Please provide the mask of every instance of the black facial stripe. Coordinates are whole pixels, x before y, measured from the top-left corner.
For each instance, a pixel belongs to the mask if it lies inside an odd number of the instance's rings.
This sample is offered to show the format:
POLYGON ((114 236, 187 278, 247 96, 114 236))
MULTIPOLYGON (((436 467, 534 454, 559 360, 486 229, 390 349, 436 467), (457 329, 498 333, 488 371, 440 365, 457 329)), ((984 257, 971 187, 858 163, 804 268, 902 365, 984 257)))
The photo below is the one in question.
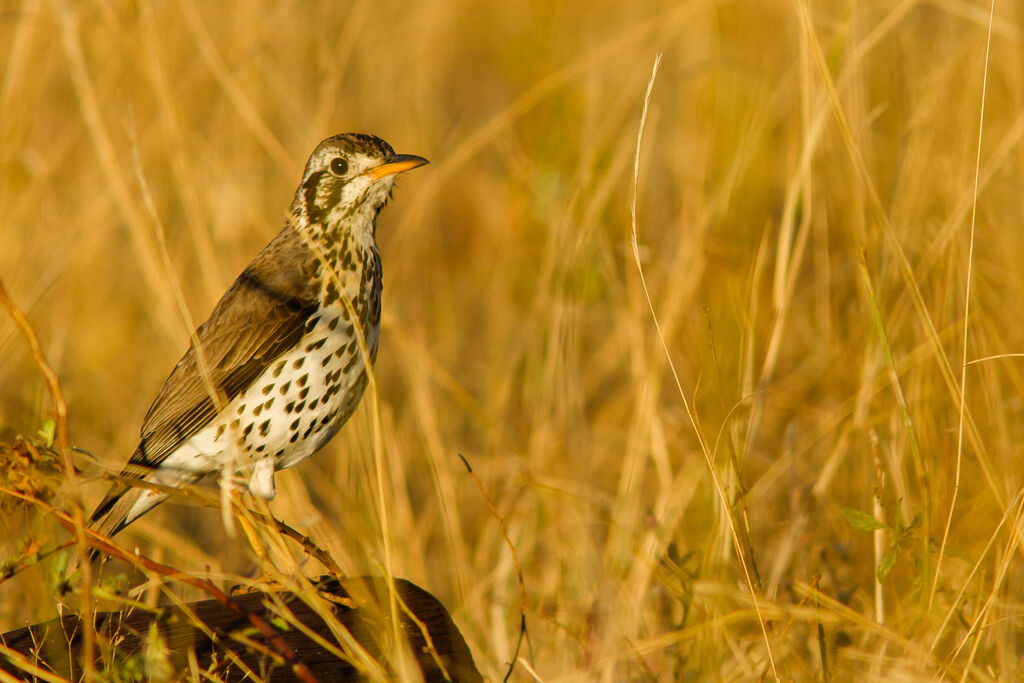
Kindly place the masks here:
POLYGON ((307 220, 311 223, 318 222, 322 219, 322 212, 316 202, 319 183, 325 171, 312 172, 304 184, 304 197, 307 220))
POLYGON ((342 189, 345 183, 325 170, 310 173, 303 187, 303 192, 306 215, 309 223, 323 223, 330 208, 336 206, 340 200, 342 189), (326 196, 320 196, 323 189, 327 189, 326 196))

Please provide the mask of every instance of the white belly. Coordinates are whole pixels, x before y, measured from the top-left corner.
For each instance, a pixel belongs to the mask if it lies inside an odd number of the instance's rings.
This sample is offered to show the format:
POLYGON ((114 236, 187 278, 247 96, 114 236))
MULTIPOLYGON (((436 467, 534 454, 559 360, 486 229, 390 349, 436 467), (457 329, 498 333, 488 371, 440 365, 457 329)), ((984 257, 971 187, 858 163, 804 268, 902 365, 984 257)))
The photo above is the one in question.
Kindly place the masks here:
POLYGON ((300 344, 274 360, 249 387, 233 399, 213 421, 182 444, 162 465, 169 469, 180 469, 195 473, 211 473, 227 466, 237 469, 265 459, 272 459, 274 470, 290 467, 310 456, 326 444, 344 424, 358 405, 367 384, 366 360, 375 358, 380 328, 366 330, 366 349, 362 350, 353 324, 345 319, 341 305, 319 311, 319 320, 302 338, 300 344))

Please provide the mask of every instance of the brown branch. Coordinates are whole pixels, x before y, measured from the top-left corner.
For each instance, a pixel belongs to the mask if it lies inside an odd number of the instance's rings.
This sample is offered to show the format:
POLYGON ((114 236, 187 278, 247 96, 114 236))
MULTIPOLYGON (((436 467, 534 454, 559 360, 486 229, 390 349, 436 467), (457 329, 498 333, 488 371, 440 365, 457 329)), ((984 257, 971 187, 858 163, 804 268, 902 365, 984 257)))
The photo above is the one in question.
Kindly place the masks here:
POLYGON ((506 543, 510 550, 517 574, 520 591, 520 630, 515 650, 503 683, 507 681, 511 675, 525 636, 527 632, 526 623, 526 595, 522 569, 512 542, 503 519, 494 505, 479 479, 473 471, 467 459, 462 453, 457 453, 480 491, 492 514, 498 521, 506 543))
POLYGON ((67 406, 57 374, 44 355, 37 334, 24 314, 10 296, 0 279, 0 302, 25 337, 34 360, 43 377, 54 402, 56 418, 56 441, 57 451, 61 457, 72 510, 72 529, 78 544, 78 556, 82 571, 82 614, 86 622, 84 636, 84 653, 86 662, 85 681, 91 682, 94 674, 92 662, 95 642, 95 633, 91 616, 93 610, 91 593, 92 573, 87 558, 86 526, 84 510, 82 504, 78 479, 72 458, 67 424, 68 414, 67 406))
MULTIPOLYGON (((259 663, 251 655, 269 656, 291 668, 290 675, 301 681, 315 681, 319 675, 335 680, 363 680, 357 663, 334 649, 321 638, 331 630, 326 617, 295 591, 284 593, 299 601, 300 609, 288 621, 294 628, 279 633, 269 625, 276 613, 266 600, 278 601, 277 593, 255 592, 230 597, 207 580, 192 576, 120 547, 98 533, 88 530, 89 545, 140 569, 199 589, 214 599, 162 608, 158 613, 128 610, 94 613, 97 631, 113 628, 126 636, 116 648, 121 655, 134 655, 147 645, 145 634, 154 623, 160 623, 161 638, 169 642, 173 666, 190 666, 198 646, 210 663, 218 662, 216 652, 222 650, 244 671, 259 663), (219 640, 221 631, 246 648, 247 654, 235 652, 219 640), (253 627, 265 640, 263 645, 238 628, 253 627), (186 617, 184 622, 172 615, 180 613, 186 617), (308 658, 309 666, 298 660, 308 658)), ((482 682, 466 642, 443 605, 432 595, 405 580, 397 580, 393 584, 402 612, 398 629, 407 639, 425 681, 482 682)), ((33 662, 42 662, 59 674, 55 680, 74 677, 71 668, 81 652, 73 634, 81 628, 81 617, 70 613, 56 620, 18 629, 0 636, 0 681, 11 680, 4 672, 37 672, 33 662)), ((368 656, 389 658, 388 652, 380 650, 376 634, 386 627, 377 620, 392 588, 389 581, 375 576, 340 580, 322 576, 312 582, 320 596, 332 603, 341 626, 353 636, 352 646, 365 649, 368 656)), ((69 515, 29 493, 3 488, 0 492, 35 505, 69 529, 73 526, 69 515)), ((225 681, 244 680, 239 677, 228 676, 225 681)))
MULTIPOLYGON (((222 605, 250 623, 255 628, 271 643, 300 679, 306 683, 317 683, 317 680, 303 663, 296 660, 294 652, 264 619, 245 610, 241 607, 209 580, 190 575, 167 565, 161 564, 138 553, 133 553, 113 543, 104 536, 90 529, 85 529, 87 546, 95 549, 147 571, 196 588, 210 595, 222 605)), ((8 491, 12 495, 38 505, 54 515, 60 524, 70 531, 74 530, 74 522, 68 514, 51 506, 43 501, 15 491, 8 491)), ((87 665, 91 666, 91 658, 87 665)), ((88 561, 82 567, 88 566, 88 561)))
MULTIPOLYGON (((245 610, 209 580, 190 575, 167 565, 156 562, 143 555, 130 552, 108 541, 106 537, 89 529, 87 533, 90 546, 106 554, 137 566, 149 572, 158 574, 168 579, 194 587, 210 595, 222 605, 250 623, 255 628, 270 642, 299 678, 306 683, 317 683, 317 679, 302 662, 296 660, 294 651, 274 630, 266 620, 259 616, 245 610)), ((65 513, 54 510, 58 521, 68 529, 71 522, 65 513)))

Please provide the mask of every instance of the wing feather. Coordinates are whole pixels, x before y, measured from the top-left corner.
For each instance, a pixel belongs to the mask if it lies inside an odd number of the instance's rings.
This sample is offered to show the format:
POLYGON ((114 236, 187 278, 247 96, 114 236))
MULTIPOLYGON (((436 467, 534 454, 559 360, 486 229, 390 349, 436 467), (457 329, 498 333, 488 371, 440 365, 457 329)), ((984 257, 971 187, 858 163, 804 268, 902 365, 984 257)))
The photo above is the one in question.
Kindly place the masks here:
MULTIPOLYGON (((286 226, 233 283, 217 305, 208 320, 198 328, 197 335, 209 373, 209 380, 223 399, 230 401, 259 377, 276 358, 298 343, 305 331, 306 325, 318 307, 319 284, 317 260, 290 226, 286 226)), ((168 377, 148 412, 142 427, 140 444, 130 461, 131 465, 155 467, 215 417, 218 409, 210 394, 208 381, 202 375, 193 344, 168 377)))
MULTIPOLYGON (((235 281, 215 307, 208 320, 197 329, 197 336, 209 373, 209 383, 200 371, 194 344, 190 347, 166 380, 148 412, 142 426, 140 442, 121 475, 123 480, 144 478, 188 439, 212 421, 217 413, 217 406, 210 396, 210 382, 221 398, 230 401, 258 378, 275 359, 299 341, 319 305, 319 263, 291 226, 286 226, 260 253, 235 281)), ((127 514, 142 491, 121 480, 114 483, 90 517, 102 532, 111 535, 125 527, 127 514)))

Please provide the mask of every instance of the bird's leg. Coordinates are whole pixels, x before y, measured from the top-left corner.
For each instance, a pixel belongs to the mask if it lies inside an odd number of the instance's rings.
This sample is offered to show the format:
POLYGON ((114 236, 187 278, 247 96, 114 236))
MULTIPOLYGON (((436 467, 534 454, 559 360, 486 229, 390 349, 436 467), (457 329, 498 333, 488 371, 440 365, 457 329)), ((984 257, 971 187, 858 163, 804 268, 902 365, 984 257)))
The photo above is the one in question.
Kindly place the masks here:
POLYGON ((265 457, 257 461, 253 467, 253 471, 248 484, 249 491, 254 495, 268 501, 273 500, 276 494, 274 479, 275 467, 273 458, 265 457))

